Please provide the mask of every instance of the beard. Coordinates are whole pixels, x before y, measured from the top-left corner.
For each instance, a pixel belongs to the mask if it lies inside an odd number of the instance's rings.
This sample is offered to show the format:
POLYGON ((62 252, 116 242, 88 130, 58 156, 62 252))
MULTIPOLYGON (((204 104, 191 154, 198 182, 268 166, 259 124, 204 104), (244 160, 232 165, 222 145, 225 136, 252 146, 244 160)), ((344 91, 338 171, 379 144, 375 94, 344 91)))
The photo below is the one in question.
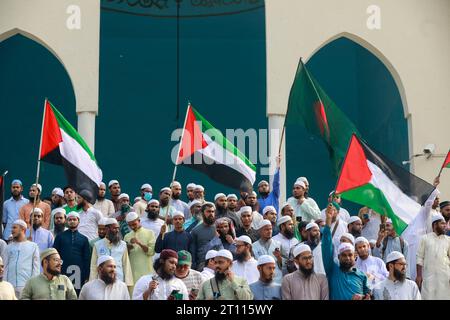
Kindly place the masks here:
POLYGON ((62 273, 60 271, 51 269, 47 265, 46 272, 54 276, 58 276, 62 273))
POLYGON ((226 277, 225 273, 224 273, 217 271, 215 272, 215 276, 214 276, 217 283, 224 281, 226 277))
POLYGON ((87 202, 83 201, 82 202, 76 205, 76 209, 78 210, 82 210, 86 203, 87 202))
POLYGON ((55 233, 60 233, 64 231, 65 225, 63 224, 56 224, 55 223, 54 228, 55 233))
POLYGON ((242 252, 240 253, 236 253, 235 258, 236 256, 236 260, 241 263, 245 262, 247 257, 247 253, 246 252, 242 252))
POLYGON ((116 233, 117 234, 110 232, 109 231, 107 237, 109 241, 115 245, 119 243, 121 239, 120 232, 116 233))
POLYGON ((113 284, 116 280, 116 275, 117 274, 113 273, 102 272, 100 275, 100 279, 104 281, 106 285, 113 284))
POLYGON ((354 230, 352 229, 351 233, 355 238, 356 239, 358 237, 360 237, 362 233, 361 230, 354 230))
POLYGON ((180 198, 180 195, 182 194, 172 194, 172 199, 177 200, 181 199, 180 198))
POLYGON ((283 234, 286 238, 290 240, 291 239, 294 237, 294 232, 292 230, 286 229, 285 229, 283 233, 283 234))
POLYGON ((270 192, 259 192, 259 194, 263 197, 267 197, 268 196, 270 192))
POLYGON ((98 194, 97 199, 101 201, 105 199, 105 195, 101 196, 99 195, 98 194))
POLYGON ((34 202, 36 197, 32 196, 29 196, 28 198, 30 202, 34 202))
POLYGON ((340 267, 341 269, 345 271, 349 270, 353 267, 354 263, 352 262, 343 262, 339 261, 340 267))
POLYGON ((215 222, 215 218, 210 216, 211 217, 205 217, 203 214, 203 222, 207 224, 207 225, 211 225, 215 222))
POLYGON ((159 214, 160 213, 156 212, 147 211, 147 218, 151 220, 156 220, 158 218, 159 214))
POLYGON ((169 201, 168 197, 167 199, 162 199, 158 200, 160 201, 160 206, 162 207, 166 207, 168 205, 169 201))
POLYGON ((164 268, 160 268, 160 270, 158 272, 159 276, 164 280, 172 280, 170 279, 174 278, 174 274, 169 273, 164 270, 164 268))
POLYGON ((319 244, 320 240, 320 235, 316 237, 312 237, 310 240, 310 242, 314 243, 316 246, 319 244))
POLYGON ((394 269, 394 278, 399 281, 402 282, 404 282, 406 278, 406 274, 396 269, 394 269))
POLYGON ((308 269, 304 268, 304 267, 299 265, 299 269, 307 278, 311 276, 311 275, 314 271, 314 268, 308 269))
POLYGON ((33 229, 36 230, 40 227, 41 227, 41 224, 34 224, 33 222, 33 229))

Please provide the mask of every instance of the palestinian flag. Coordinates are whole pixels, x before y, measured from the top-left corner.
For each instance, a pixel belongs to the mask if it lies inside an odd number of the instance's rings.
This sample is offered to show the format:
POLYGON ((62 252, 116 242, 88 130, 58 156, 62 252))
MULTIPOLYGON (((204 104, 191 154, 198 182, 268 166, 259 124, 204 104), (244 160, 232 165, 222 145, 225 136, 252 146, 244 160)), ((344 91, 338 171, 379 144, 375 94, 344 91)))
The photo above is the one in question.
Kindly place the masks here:
POLYGON ((335 174, 337 175, 347 150, 349 142, 353 133, 360 136, 355 126, 330 98, 313 77, 300 59, 295 78, 290 93, 288 104, 288 108, 285 120, 285 126, 301 124, 312 134, 321 138, 326 145, 329 152, 335 174))
POLYGON ((383 155, 374 151, 364 142, 353 135, 342 168, 336 187, 336 192, 341 194, 341 197, 351 201, 368 207, 379 213, 392 219, 393 225, 398 234, 402 233, 408 225, 419 212, 422 204, 426 201, 429 196, 434 189, 434 187, 401 167, 395 164, 383 155))
POLYGON ((182 164, 183 165, 199 171, 207 175, 212 179, 220 183, 235 189, 239 189, 243 185, 251 186, 255 182, 256 176, 256 168, 254 164, 240 151, 203 117, 189 104, 178 155, 176 161, 176 165, 182 164))
POLYGON ((450 168, 450 151, 449 151, 444 162, 442 166, 442 168, 450 168))
POLYGON ((74 128, 50 102, 46 100, 44 120, 42 136, 42 143, 40 153, 40 160, 54 164, 63 166, 69 185, 73 186, 76 192, 86 189, 92 192, 94 199, 98 192, 98 188, 99 184, 102 180, 102 170, 98 167, 94 155, 89 148, 86 143, 74 128))

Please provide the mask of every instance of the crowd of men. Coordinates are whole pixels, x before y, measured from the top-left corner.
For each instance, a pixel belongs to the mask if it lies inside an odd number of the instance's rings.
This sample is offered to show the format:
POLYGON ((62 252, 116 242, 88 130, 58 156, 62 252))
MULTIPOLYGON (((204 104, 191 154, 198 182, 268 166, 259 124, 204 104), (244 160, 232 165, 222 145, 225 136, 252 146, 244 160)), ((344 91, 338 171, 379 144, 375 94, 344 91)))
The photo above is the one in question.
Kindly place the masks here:
POLYGON ((75 187, 55 188, 49 198, 42 199, 42 185, 31 184, 27 198, 23 196, 23 186, 20 180, 11 181, 11 198, 3 204, 3 238, 0 242, 0 299, 154 300, 205 300, 218 299, 241 300, 387 300, 450 299, 450 201, 439 202, 439 190, 434 191, 420 211, 430 219, 427 231, 413 246, 395 232, 392 221, 365 207, 355 215, 342 208, 339 194, 330 192, 326 209, 320 210, 316 202, 309 194, 310 185, 305 177, 298 178, 292 188, 292 196, 279 207, 279 167, 274 176, 272 188, 266 180, 258 183, 257 192, 243 188, 239 195, 218 193, 212 198, 213 202, 205 201, 209 197, 201 185, 187 184, 184 202, 182 186, 176 181, 161 189, 156 198, 150 183, 142 184, 138 197, 132 199, 122 191, 117 179, 101 184, 97 196, 85 189, 76 194, 75 187), (110 199, 105 197, 109 188, 110 199))

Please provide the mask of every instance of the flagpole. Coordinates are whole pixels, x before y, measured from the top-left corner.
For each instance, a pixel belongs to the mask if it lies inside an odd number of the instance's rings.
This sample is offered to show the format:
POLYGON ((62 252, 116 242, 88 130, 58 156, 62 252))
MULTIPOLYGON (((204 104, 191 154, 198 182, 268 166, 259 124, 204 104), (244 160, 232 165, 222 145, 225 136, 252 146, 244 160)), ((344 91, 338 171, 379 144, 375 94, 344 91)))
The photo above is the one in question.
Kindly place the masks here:
MULTIPOLYGON (((46 98, 45 97, 44 104, 44 109, 41 128, 41 132, 39 148, 38 153, 37 165, 36 180, 35 184, 36 188, 37 190, 38 188, 37 186, 39 182, 40 168, 40 160, 42 145, 43 139, 43 135, 45 119, 46 111, 46 107, 48 99, 46 98)), ((37 197, 35 195, 33 203, 33 207, 30 218, 31 219, 30 224, 30 241, 32 241, 32 225, 34 218, 34 211, 36 207, 37 197)))

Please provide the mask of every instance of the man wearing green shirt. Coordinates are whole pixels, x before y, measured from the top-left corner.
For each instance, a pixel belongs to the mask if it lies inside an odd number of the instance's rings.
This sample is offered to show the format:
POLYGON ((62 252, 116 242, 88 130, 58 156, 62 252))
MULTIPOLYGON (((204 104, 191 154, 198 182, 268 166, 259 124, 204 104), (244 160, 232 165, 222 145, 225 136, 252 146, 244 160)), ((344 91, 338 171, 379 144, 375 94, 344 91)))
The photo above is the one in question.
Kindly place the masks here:
POLYGON ((66 276, 61 274, 62 261, 57 250, 52 247, 41 252, 40 256, 43 273, 28 280, 22 292, 20 299, 23 300, 76 300, 77 296, 71 280, 66 276))

